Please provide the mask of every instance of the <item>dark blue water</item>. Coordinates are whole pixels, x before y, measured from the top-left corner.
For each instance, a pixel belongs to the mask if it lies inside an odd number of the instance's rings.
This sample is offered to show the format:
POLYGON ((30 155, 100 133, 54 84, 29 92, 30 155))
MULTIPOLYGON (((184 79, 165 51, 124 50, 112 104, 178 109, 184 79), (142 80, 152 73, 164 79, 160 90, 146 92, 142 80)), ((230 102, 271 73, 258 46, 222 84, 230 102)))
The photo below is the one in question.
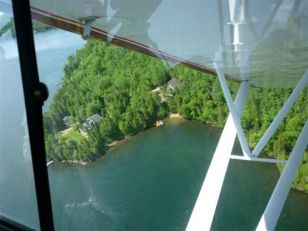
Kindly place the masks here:
MULTIPOLYGON (((193 121, 175 120, 167 122, 165 126, 148 130, 124 141, 111 151, 103 159, 84 167, 59 164, 52 165, 49 169, 56 222, 56 227, 60 230, 118 230, 122 231, 139 230, 185 230, 188 221, 220 135, 221 130, 193 121)), ((278 171, 274 165, 233 160, 230 164, 213 224, 212 230, 254 230, 264 210, 279 175, 278 171)), ((307 195, 291 191, 277 228, 279 230, 308 230, 308 225, 305 214, 308 214, 308 199, 307 195)))

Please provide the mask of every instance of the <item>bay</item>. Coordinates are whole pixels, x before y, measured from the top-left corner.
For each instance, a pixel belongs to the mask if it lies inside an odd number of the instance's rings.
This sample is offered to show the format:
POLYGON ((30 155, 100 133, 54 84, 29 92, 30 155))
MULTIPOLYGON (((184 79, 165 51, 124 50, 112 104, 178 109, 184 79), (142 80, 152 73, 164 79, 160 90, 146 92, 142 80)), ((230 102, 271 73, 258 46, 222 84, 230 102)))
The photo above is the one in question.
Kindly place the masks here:
MULTIPOLYGON (((196 121, 176 120, 169 120, 163 127, 150 129, 122 142, 102 159, 84 167, 80 166, 59 164, 53 165, 49 168, 52 192, 54 199, 54 211, 56 219, 56 227, 60 230, 118 230, 122 231, 137 230, 185 230, 188 221, 220 135, 221 130, 196 121)), ((231 160, 213 224, 213 230, 254 230, 280 175, 274 165, 231 160)), ((308 214, 308 196, 292 190, 278 224, 277 230, 307 230, 308 226, 305 214, 308 214)))

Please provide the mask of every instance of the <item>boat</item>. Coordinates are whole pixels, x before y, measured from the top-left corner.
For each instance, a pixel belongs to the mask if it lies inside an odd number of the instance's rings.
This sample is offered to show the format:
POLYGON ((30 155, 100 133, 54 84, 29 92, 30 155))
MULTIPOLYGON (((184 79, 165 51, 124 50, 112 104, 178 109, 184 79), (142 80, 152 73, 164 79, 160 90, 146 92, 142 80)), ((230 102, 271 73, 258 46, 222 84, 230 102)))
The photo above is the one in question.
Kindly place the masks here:
POLYGON ((60 81, 55 82, 56 85, 58 85, 64 82, 62 80, 60 81))

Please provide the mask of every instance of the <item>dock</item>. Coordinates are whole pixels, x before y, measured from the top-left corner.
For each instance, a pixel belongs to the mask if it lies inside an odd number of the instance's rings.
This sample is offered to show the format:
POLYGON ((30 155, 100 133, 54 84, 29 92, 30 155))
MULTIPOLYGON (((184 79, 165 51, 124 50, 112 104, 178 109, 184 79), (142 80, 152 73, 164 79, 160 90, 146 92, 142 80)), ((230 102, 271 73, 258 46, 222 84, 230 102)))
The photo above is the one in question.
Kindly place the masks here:
POLYGON ((52 160, 47 163, 47 167, 53 163, 55 161, 52 160))

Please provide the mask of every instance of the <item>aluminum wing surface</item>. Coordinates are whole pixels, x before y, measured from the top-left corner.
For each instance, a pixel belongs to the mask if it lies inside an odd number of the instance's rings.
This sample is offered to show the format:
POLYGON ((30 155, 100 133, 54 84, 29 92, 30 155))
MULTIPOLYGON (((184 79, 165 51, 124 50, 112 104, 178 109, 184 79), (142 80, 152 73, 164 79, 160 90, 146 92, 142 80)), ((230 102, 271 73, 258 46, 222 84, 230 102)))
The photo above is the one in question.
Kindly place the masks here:
POLYGON ((89 24, 91 31, 91 36, 170 61, 175 64, 180 63, 205 72, 215 73, 213 62, 220 62, 224 68, 225 75, 235 80, 243 80, 249 76, 251 85, 259 87, 294 87, 308 67, 308 0, 217 0, 129 0, 65 0, 31 0, 32 12, 34 18, 56 27, 83 34, 85 25, 89 24))

